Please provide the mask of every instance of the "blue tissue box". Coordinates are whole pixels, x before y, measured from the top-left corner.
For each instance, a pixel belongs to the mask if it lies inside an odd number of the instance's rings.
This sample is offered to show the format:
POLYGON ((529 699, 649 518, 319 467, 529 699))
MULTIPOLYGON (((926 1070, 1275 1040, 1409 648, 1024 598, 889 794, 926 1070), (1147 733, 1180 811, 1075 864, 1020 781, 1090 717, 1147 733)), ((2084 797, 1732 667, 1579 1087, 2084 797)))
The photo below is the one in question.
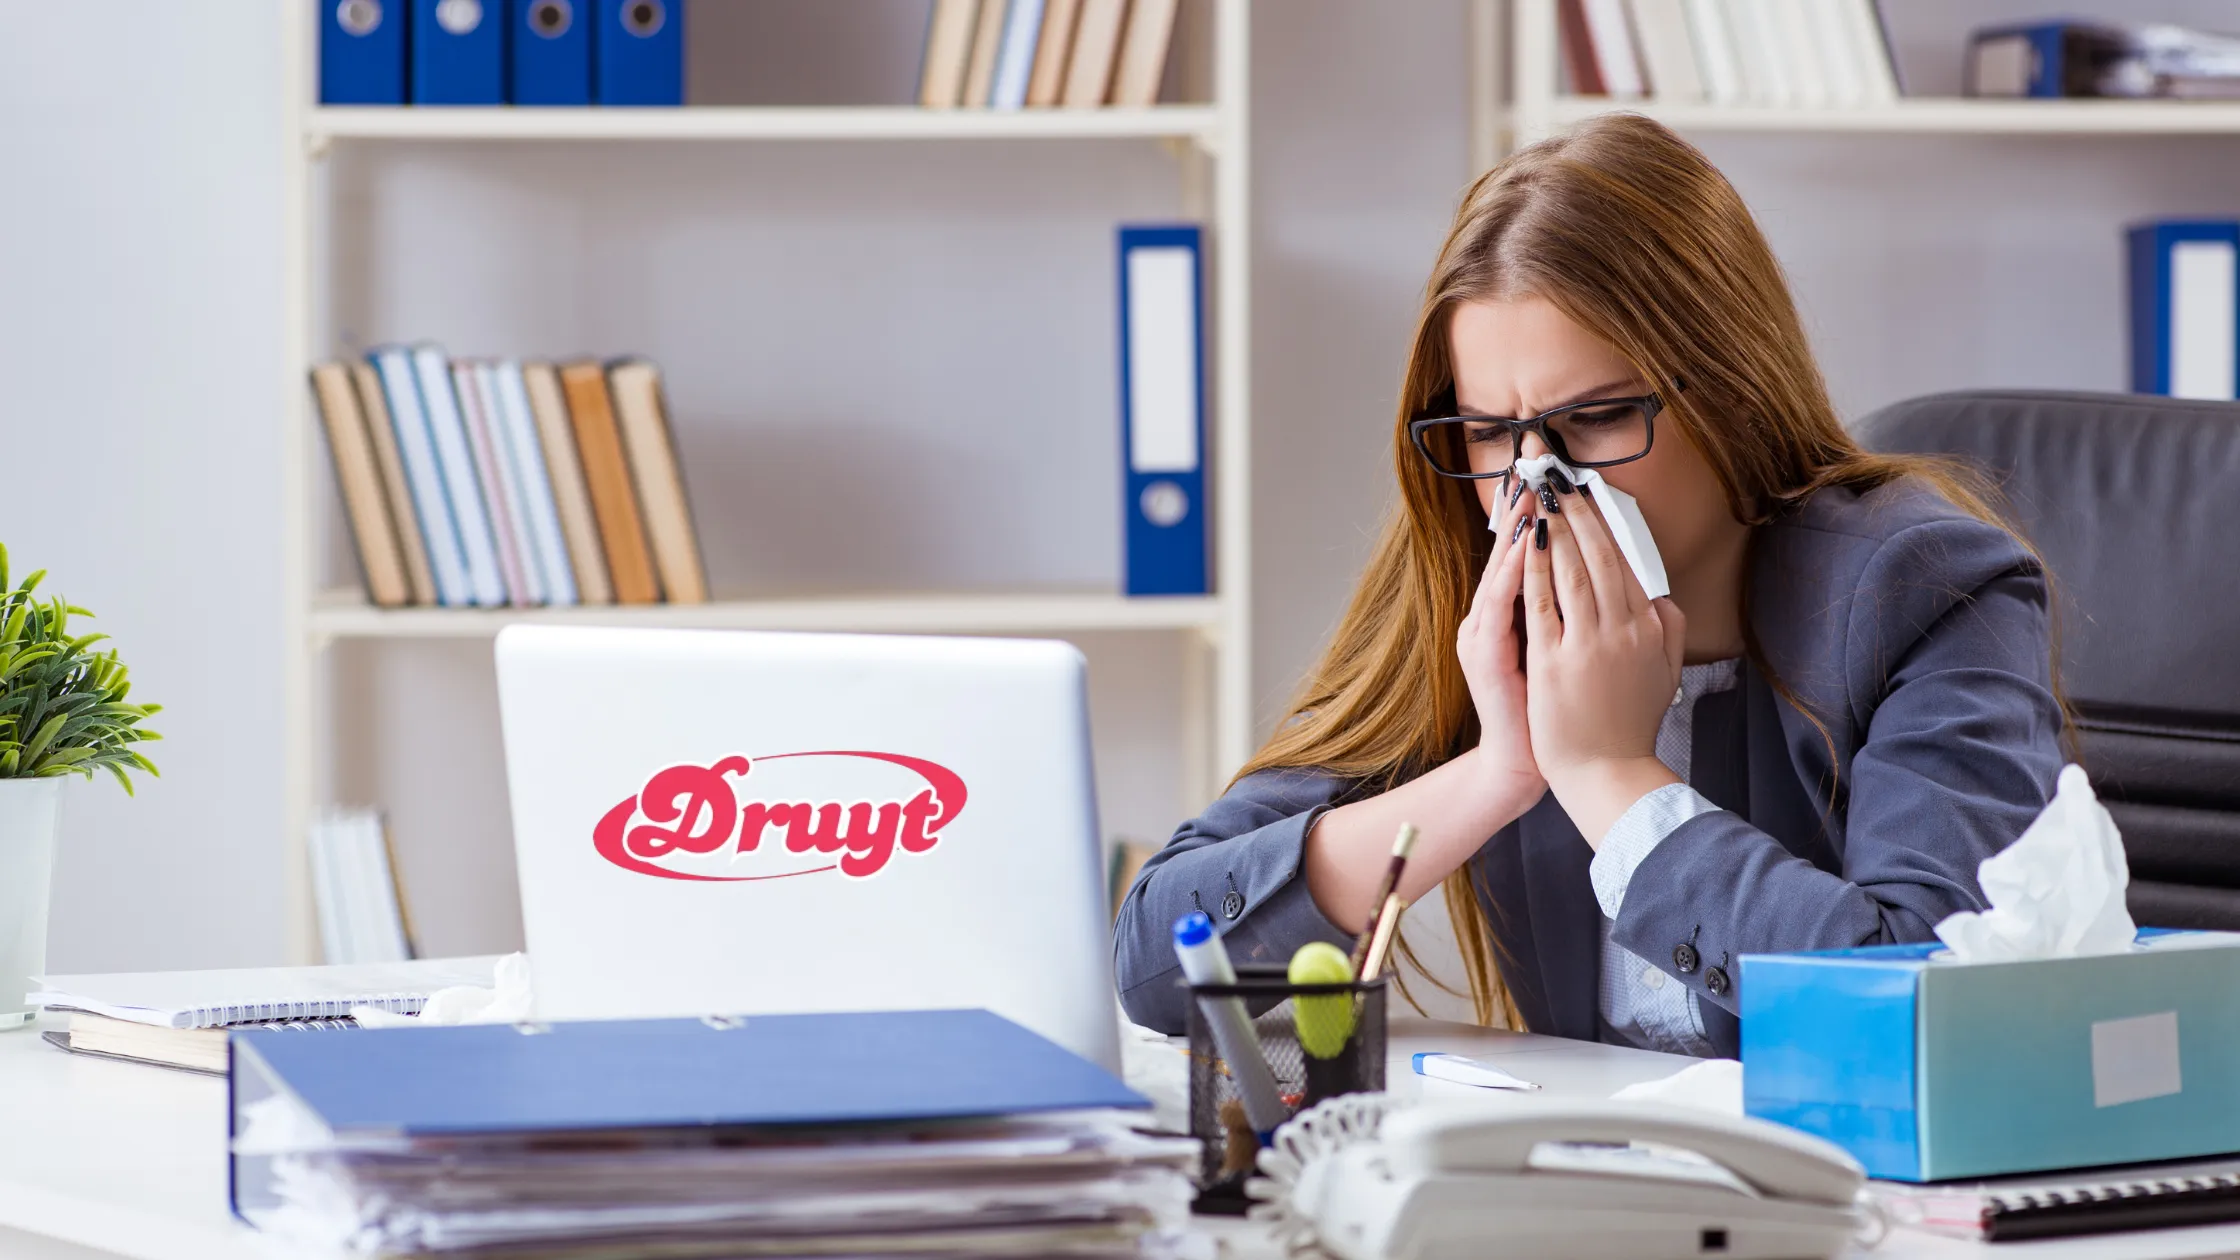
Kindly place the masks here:
POLYGON ((1938 943, 1743 957, 1740 990, 1746 1112, 1826 1138, 1849 1150, 1874 1178, 1931 1181, 2220 1154, 2240 1150, 2240 933, 2147 931, 2128 954, 1977 965, 1931 960, 1938 943))

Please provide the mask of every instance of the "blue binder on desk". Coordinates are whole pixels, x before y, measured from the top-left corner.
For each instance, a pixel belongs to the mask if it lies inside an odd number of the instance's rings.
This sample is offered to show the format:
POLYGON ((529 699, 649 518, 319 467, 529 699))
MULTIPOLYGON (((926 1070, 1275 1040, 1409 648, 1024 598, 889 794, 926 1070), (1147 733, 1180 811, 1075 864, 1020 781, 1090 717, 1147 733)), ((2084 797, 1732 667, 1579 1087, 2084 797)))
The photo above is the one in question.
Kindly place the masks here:
POLYGON ((319 54, 321 104, 332 105, 402 105, 407 101, 406 68, 406 0, 322 0, 319 54))
POLYGON ((495 105, 505 103, 505 0, 412 0, 410 83, 413 103, 423 105, 495 105))
POLYGON ((594 91, 599 104, 629 106, 682 106, 684 0, 586 0, 600 10, 593 39, 594 91))
POLYGON ((2134 392, 2198 399, 2231 400, 2240 396, 2240 220, 2158 221, 2133 227, 2127 234, 2131 332, 2131 386, 2134 392))
POLYGON ((1205 390, 1201 229, 1194 225, 1122 227, 1119 232, 1120 347, 1120 406, 1122 435, 1125 593, 1129 595, 1201 595, 1209 592, 1208 520, 1204 468, 1205 390))
POLYGON ((591 0, 514 0, 510 50, 510 101, 522 106, 585 106, 591 104, 591 16, 579 8, 591 0))
MULTIPOLYGON (((1142 1108, 1149 1104, 1109 1072, 1026 1029, 982 1009, 752 1016, 739 1020, 660 1019, 554 1023, 532 1036, 510 1024, 363 1030, 319 1038, 272 1030, 235 1033, 229 1074, 230 1136, 240 1138, 249 1115, 278 1101, 344 1143, 359 1137, 419 1139, 467 1135, 498 1137, 627 1130, 913 1122, 1103 1108, 1142 1108)), ((229 1169, 233 1208, 244 1216, 268 1193, 271 1158, 236 1150, 229 1169)))

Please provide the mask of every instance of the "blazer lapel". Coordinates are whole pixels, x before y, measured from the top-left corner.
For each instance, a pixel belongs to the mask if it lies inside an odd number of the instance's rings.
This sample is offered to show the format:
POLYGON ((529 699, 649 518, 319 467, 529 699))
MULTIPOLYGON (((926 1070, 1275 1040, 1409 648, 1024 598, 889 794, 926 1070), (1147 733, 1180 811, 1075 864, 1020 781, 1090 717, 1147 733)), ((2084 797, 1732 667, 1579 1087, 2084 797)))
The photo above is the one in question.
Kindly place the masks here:
POLYGON ((1531 938, 1551 1026, 1532 1030, 1584 1040, 1597 1039, 1602 914, 1594 897, 1588 869, 1594 854, 1550 792, 1518 821, 1525 896, 1533 929, 1531 938))
POLYGON ((1741 692, 1747 763, 1746 778, 1747 808, 1739 812, 1797 856, 1805 858, 1825 870, 1840 871, 1841 862, 1820 813, 1801 781, 1800 770, 1791 757, 1782 716, 1782 701, 1756 667, 1744 667, 1741 692))

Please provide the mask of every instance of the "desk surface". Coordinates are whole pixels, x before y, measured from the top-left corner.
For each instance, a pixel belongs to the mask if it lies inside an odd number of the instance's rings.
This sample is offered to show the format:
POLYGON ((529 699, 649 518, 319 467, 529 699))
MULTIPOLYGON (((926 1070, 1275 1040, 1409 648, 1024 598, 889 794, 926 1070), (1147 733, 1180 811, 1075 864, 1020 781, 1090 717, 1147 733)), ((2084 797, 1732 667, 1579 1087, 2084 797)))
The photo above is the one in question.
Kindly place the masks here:
MULTIPOLYGON (((227 1212, 225 1189, 225 1088, 216 1078, 63 1054, 26 1029, 0 1036, 0 1226, 141 1260, 245 1260, 257 1254, 250 1236, 227 1212)), ((1450 1050, 1487 1058, 1554 1093, 1601 1098, 1626 1085, 1670 1074, 1690 1060, 1636 1050, 1420 1021, 1394 1022, 1390 1082, 1396 1092, 1438 1097, 1475 1095, 1468 1087, 1414 1077, 1407 1057, 1418 1050, 1450 1050)), ((1899 1231, 1868 1257, 1904 1260, 1994 1256, 2004 1260, 2159 1260, 2163 1258, 2240 1255, 2240 1224, 1991 1247, 1899 1231)), ((1263 1235, 1243 1223, 1214 1222, 1211 1226, 1235 1260, 1277 1255, 1263 1235)))

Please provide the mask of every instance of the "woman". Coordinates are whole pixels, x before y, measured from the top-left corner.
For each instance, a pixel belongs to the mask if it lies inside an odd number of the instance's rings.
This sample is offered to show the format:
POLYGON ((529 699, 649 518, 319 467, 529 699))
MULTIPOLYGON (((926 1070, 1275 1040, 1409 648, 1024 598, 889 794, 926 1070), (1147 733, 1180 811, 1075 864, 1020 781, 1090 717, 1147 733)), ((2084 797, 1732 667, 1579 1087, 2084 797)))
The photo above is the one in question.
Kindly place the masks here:
POLYGON ((1306 940, 1346 941, 1363 927, 1401 820, 1422 832, 1399 893, 1414 902, 1443 881, 1477 1012, 1546 1033, 1701 1055, 1738 1053, 1740 956, 1926 939, 1945 915, 1982 907, 1976 866, 2016 837, 2051 796, 2066 722, 2053 680, 2047 582, 2033 551, 1997 520, 1967 476, 1936 462, 1864 453, 1834 415, 1777 262, 1735 191, 1701 154, 1655 122, 1615 115, 1519 152, 1469 189, 1434 268, 1408 363, 1393 450, 1401 497, 1344 617, 1281 728, 1220 799, 1145 866, 1116 927, 1116 978, 1132 1018, 1174 1032, 1185 1019, 1169 928, 1193 908, 1211 913, 1237 961, 1282 963, 1306 940), (1551 452, 1636 498, 1669 574, 1670 598, 1648 599, 1591 499, 1558 474, 1545 493, 1521 493, 1511 460, 1551 452))

